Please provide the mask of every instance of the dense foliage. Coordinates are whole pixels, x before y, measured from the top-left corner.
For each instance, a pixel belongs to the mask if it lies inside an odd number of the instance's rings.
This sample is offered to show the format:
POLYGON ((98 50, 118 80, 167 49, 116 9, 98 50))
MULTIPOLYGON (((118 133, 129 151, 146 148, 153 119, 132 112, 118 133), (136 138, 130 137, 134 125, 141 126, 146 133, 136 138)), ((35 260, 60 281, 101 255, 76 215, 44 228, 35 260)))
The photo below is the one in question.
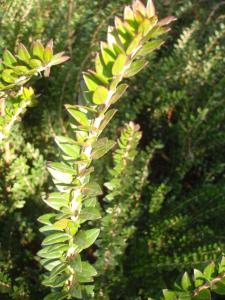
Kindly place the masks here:
MULTIPOLYGON (((95 299, 123 299, 136 300, 152 298, 173 299, 190 299, 200 291, 204 295, 197 299, 223 299, 215 294, 224 294, 224 259, 218 260, 224 250, 224 217, 225 207, 224 148, 225 144, 224 125, 224 57, 225 39, 224 12, 225 6, 223 1, 157 0, 156 5, 159 16, 175 15, 177 19, 168 35, 166 44, 158 51, 148 56, 149 64, 137 77, 129 80, 129 90, 114 107, 119 111, 103 133, 112 140, 118 139, 118 146, 114 146, 114 155, 108 154, 95 163, 95 178, 100 186, 104 185, 103 194, 99 196, 96 205, 103 218, 90 223, 91 228, 101 228, 99 240, 83 254, 85 260, 94 265, 98 273, 95 283, 95 299), (180 276, 174 288, 175 279, 180 276)), ((54 39, 54 52, 65 51, 71 59, 62 65, 53 68, 49 77, 27 82, 23 91, 17 86, 13 93, 7 93, 8 100, 7 118, 3 116, 2 101, 0 126, 1 130, 0 189, 0 299, 42 299, 50 291, 40 284, 46 279, 37 254, 41 247, 41 236, 37 219, 40 215, 51 212, 42 200, 55 190, 46 170, 46 161, 60 161, 60 154, 56 147, 53 137, 71 135, 72 131, 68 117, 63 108, 65 103, 80 106, 84 88, 81 71, 93 67, 99 39, 104 41, 108 25, 113 23, 114 15, 122 16, 123 7, 131 2, 126 0, 105 1, 101 0, 91 1, 15 0, 2 0, 0 18, 1 26, 1 56, 4 62, 5 47, 19 56, 20 42, 28 46, 40 38, 45 46, 49 40, 54 39), (22 110, 8 130, 7 125, 20 106, 22 110)), ((15 82, 14 75, 19 76, 25 69, 15 68, 13 76, 11 71, 0 70, 3 84, 15 82)), ((5 63, 6 69, 13 69, 5 63)))

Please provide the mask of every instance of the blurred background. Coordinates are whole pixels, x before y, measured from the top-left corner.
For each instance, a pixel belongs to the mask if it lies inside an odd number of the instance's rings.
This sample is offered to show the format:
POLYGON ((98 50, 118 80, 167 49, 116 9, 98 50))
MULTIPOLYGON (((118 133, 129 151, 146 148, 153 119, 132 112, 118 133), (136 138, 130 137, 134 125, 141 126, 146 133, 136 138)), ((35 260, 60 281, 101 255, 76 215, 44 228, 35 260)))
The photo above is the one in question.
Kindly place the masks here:
MULTIPOLYGON (((164 287, 169 287, 179 274, 219 257, 224 250, 225 238, 224 216, 225 206, 225 69, 225 1, 215 0, 156 0, 155 4, 160 18, 174 14, 178 19, 173 25, 166 42, 161 49, 149 57, 150 64, 139 76, 129 81, 129 91, 116 106, 120 109, 106 134, 114 139, 118 138, 125 123, 131 120, 140 125, 142 136, 136 157, 127 178, 129 192, 123 194, 116 204, 122 210, 115 220, 115 240, 111 235, 110 228, 103 224, 103 232, 95 248, 89 249, 87 256, 97 266, 99 274, 96 280, 96 299, 140 300, 158 296, 164 287), (100 252, 101 241, 107 245, 107 238, 112 252, 100 252)), ((53 38, 55 52, 65 51, 72 58, 63 65, 53 68, 49 79, 44 78, 32 84, 39 97, 37 105, 28 109, 24 117, 14 128, 10 138, 10 164, 0 163, 0 300, 27 299, 33 300, 42 299, 47 290, 40 284, 43 272, 36 254, 40 247, 42 237, 36 219, 47 210, 41 198, 52 189, 52 184, 45 167, 47 161, 60 159, 53 139, 55 135, 71 134, 64 108, 65 103, 75 104, 79 101, 81 73, 84 69, 91 68, 101 40, 105 39, 108 24, 112 23, 115 15, 120 16, 128 0, 2 0, 0 12, 0 52, 7 48, 13 50, 20 41, 27 45, 34 40, 40 39, 44 43, 53 38)), ((112 157, 108 155, 96 165, 99 183, 104 184, 112 166, 112 157)), ((104 196, 100 201, 104 209, 104 196)))

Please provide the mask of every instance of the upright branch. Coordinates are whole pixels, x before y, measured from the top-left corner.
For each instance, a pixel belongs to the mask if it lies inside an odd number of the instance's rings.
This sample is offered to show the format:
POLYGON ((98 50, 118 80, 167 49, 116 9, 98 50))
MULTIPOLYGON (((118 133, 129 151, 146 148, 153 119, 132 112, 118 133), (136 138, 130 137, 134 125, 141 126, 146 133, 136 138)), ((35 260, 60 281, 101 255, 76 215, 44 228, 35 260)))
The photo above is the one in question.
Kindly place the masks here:
POLYGON ((138 165, 139 171, 137 169, 137 164, 133 163, 138 152, 137 149, 139 141, 141 137, 140 126, 131 122, 125 125, 117 142, 117 148, 113 154, 113 166, 109 170, 109 176, 108 181, 104 184, 107 189, 108 190, 104 199, 104 209, 106 213, 102 218, 101 223, 101 233, 98 242, 98 249, 95 253, 97 260, 95 265, 98 272, 99 293, 102 299, 108 299, 108 284, 112 282, 112 278, 115 278, 115 272, 117 278, 120 277, 122 268, 117 268, 125 251, 127 244, 127 240, 134 234, 135 230, 134 224, 140 212, 139 202, 137 198, 141 192, 139 188, 140 186, 139 182, 143 172, 143 165, 139 163, 138 165))
POLYGON ((99 185, 93 179, 91 175, 94 169, 91 163, 107 153, 113 147, 114 142, 105 137, 99 137, 117 111, 110 107, 119 100, 125 92, 128 86, 122 80, 133 76, 142 70, 147 64, 145 57, 164 43, 160 36, 169 31, 168 24, 176 18, 168 17, 158 22, 153 1, 149 0, 146 7, 139 0, 135 0, 132 6, 125 7, 123 19, 115 17, 115 27, 108 27, 107 42, 101 42, 101 51, 96 57, 94 71, 90 70, 83 74, 85 85, 83 92, 84 101, 88 105, 66 105, 67 110, 74 120, 71 126, 76 135, 76 139, 60 136, 56 138, 56 142, 62 151, 63 162, 49 163, 48 168, 58 192, 51 193, 48 198, 44 200, 55 212, 44 215, 38 219, 43 225, 40 230, 46 235, 42 243, 43 249, 38 253, 42 260, 42 264, 48 271, 42 284, 52 288, 51 293, 45 297, 45 300, 53 300, 78 298, 82 299, 88 294, 93 294, 93 285, 90 284, 97 273, 91 264, 81 259, 81 252, 92 245, 99 236, 99 228, 85 229, 81 228, 82 224, 88 220, 90 225, 96 219, 100 218, 100 214, 96 206, 96 197, 102 193, 99 185))

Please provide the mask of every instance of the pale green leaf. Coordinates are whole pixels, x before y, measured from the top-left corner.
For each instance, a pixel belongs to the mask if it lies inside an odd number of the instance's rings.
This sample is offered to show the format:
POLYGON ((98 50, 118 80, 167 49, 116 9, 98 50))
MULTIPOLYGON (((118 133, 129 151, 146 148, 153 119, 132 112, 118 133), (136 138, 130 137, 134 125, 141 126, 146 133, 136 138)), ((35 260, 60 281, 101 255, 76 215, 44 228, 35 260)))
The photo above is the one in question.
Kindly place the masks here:
POLYGON ((189 290, 192 286, 189 276, 187 272, 186 271, 182 277, 181 281, 181 285, 184 290, 189 290))
POLYGON ((133 76, 140 72, 148 63, 147 61, 143 60, 138 60, 134 62, 133 62, 129 68, 124 75, 126 79, 127 78, 131 77, 133 76))
POLYGON ((18 48, 17 57, 23 61, 29 64, 30 59, 30 55, 27 49, 26 48, 23 44, 19 44, 18 48))
POLYGON ((112 74, 115 76, 122 74, 124 70, 126 64, 128 60, 127 56, 124 54, 119 54, 117 58, 114 63, 112 70, 112 74))
POLYGON ((82 256, 78 255, 74 258, 75 259, 70 262, 70 266, 74 269, 75 272, 82 272, 82 264, 81 257, 82 256))
POLYGON ((99 130, 102 131, 104 130, 107 125, 113 117, 117 111, 116 109, 110 109, 112 110, 108 110, 105 114, 104 118, 100 125, 99 130))
POLYGON ((55 219, 56 215, 55 213, 47 213, 49 214, 45 214, 38 218, 38 221, 43 224, 50 225, 51 225, 53 220, 55 219))
POLYGON ((79 216, 80 218, 81 223, 82 223, 88 220, 95 220, 101 218, 101 215, 98 209, 94 207, 87 207, 83 208, 79 216))
POLYGON ((117 102, 123 95, 126 91, 128 87, 128 85, 126 84, 120 84, 117 88, 115 93, 114 94, 111 99, 111 102, 112 104, 117 102))
POLYGON ((84 126, 89 126, 89 121, 86 115, 87 114, 83 112, 70 106, 67 106, 67 110, 74 119, 80 124, 84 126))
POLYGON ((108 89, 103 86, 98 86, 94 92, 93 98, 93 102, 96 104, 100 105, 102 104, 107 100, 108 94, 109 93, 108 89))
POLYGON ((43 61, 44 57, 44 47, 39 41, 35 41, 32 46, 32 49, 33 55, 37 57, 43 61))
POLYGON ((6 49, 5 51, 4 49, 3 56, 3 61, 4 65, 5 65, 9 67, 10 67, 15 63, 17 62, 16 58, 14 56, 10 51, 6 49))
POLYGON ((82 193, 88 198, 89 197, 95 197, 102 194, 102 192, 101 188, 98 183, 94 182, 89 182, 91 183, 87 183, 82 189, 82 193))
POLYGON ((67 206, 69 202, 69 194, 63 193, 62 193, 55 192, 50 194, 47 200, 45 200, 46 204, 51 207, 57 210, 60 210, 61 208, 62 207, 67 206))
POLYGON ((154 50, 159 48, 159 47, 165 42, 160 39, 156 40, 154 40, 147 43, 142 47, 138 53, 139 56, 145 56, 153 52, 154 50))
POLYGON ((43 240, 42 245, 45 246, 64 242, 70 239, 71 237, 71 236, 67 234, 62 232, 63 233, 54 233, 49 235, 43 240))
POLYGON ((80 147, 76 144, 75 144, 74 140, 68 137, 61 136, 57 136, 55 139, 56 142, 59 147, 65 154, 74 159, 77 159, 79 157, 80 153, 80 147))
POLYGON ((68 293, 66 292, 52 292, 45 297, 44 298, 43 300, 62 300, 67 298, 68 293))
POLYGON ((79 233, 75 236, 74 241, 75 245, 77 245, 79 251, 83 251, 81 250, 88 248, 94 243, 98 236, 100 232, 100 229, 91 229, 89 230, 77 232, 79 233))
POLYGON ((115 144, 115 142, 110 140, 106 138, 101 138, 103 139, 100 139, 94 144, 92 153, 91 154, 92 159, 96 160, 105 155, 108 151, 112 149, 112 148, 115 144))
POLYGON ((196 269, 194 269, 194 283, 196 288, 202 285, 203 283, 204 285, 204 276, 202 272, 196 269))

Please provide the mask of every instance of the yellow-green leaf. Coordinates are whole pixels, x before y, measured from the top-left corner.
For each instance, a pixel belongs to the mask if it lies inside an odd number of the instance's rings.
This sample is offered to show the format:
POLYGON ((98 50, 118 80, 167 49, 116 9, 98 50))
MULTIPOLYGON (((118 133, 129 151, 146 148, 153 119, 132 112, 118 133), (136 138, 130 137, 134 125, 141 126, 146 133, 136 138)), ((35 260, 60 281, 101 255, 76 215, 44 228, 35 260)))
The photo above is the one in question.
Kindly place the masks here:
POLYGON ((126 55, 124 54, 119 54, 115 62, 114 63, 112 70, 112 74, 115 76, 120 75, 123 71, 128 59, 126 55))
POLYGON ((93 97, 93 101, 95 104, 99 104, 99 105, 104 103, 106 100, 108 96, 109 91, 108 90, 108 89, 103 86, 98 86, 95 91, 93 97))
POLYGON ((18 49, 17 57, 18 57, 23 61, 27 63, 29 63, 30 57, 30 55, 27 49, 23 44, 19 44, 18 49))

